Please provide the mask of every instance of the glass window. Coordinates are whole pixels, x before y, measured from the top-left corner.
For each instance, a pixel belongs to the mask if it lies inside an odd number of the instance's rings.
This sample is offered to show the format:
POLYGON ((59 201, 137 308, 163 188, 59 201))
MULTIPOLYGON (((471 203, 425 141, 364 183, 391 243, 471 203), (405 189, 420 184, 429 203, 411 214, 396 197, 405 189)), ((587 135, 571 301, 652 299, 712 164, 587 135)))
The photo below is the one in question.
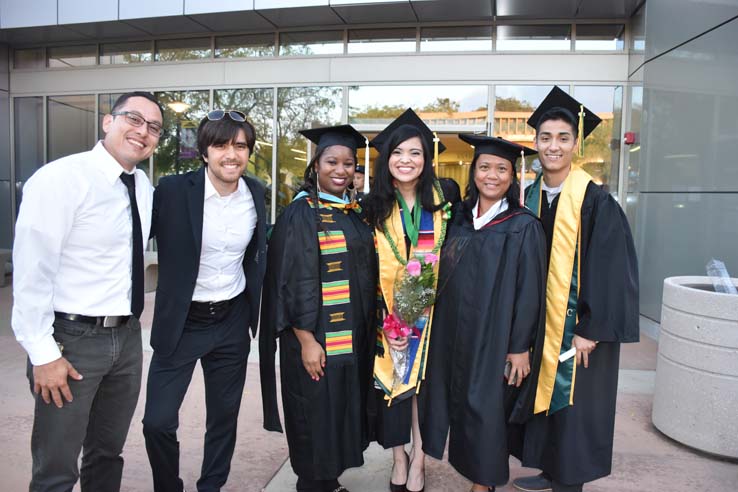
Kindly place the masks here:
POLYGON ((348 53, 370 53, 393 52, 412 52, 416 51, 416 28, 400 28, 398 29, 375 29, 349 30, 348 53))
POLYGON ((278 89, 277 113, 276 118, 278 123, 277 146, 277 214, 290 203, 298 188, 303 183, 304 171, 312 155, 314 146, 298 133, 299 130, 340 124, 343 93, 341 87, 286 87, 278 89))
POLYGON ((162 40, 156 42, 156 61, 176 61, 202 59, 206 59, 211 57, 211 38, 183 38, 185 39, 162 40))
POLYGON ((388 123, 411 106, 430 125, 465 126, 478 126, 484 129, 487 121, 487 86, 470 86, 367 86, 351 87, 349 94, 349 122, 353 124, 374 125, 383 125, 388 123))
POLYGON ((621 87, 605 86, 577 86, 574 93, 574 97, 600 117, 603 121, 587 138, 584 142, 584 155, 580 157, 575 155, 573 162, 589 173, 597 184, 607 184, 610 192, 616 192, 618 184, 617 179, 619 160, 620 118, 622 103, 622 91, 621 87))
POLYGON ((209 91, 176 91, 156 92, 156 98, 164 108, 164 127, 165 131, 154 154, 154 185, 161 176, 182 173, 199 168, 202 164, 197 151, 197 128, 201 119, 206 116, 209 109, 209 91))
POLYGON ((42 48, 34 48, 32 49, 15 49, 13 55, 13 65, 15 69, 46 68, 44 49, 42 48))
POLYGON ((49 47, 47 51, 49 67, 74 67, 95 65, 97 60, 97 45, 79 45, 74 46, 49 47))
POLYGON ((497 26, 497 41, 496 48, 500 51, 514 51, 519 50, 542 51, 569 51, 571 48, 571 25, 505 25, 497 26))
POLYGON ((140 41, 138 42, 105 43, 101 45, 100 60, 100 64, 122 64, 152 62, 152 43, 148 41, 140 41))
POLYGON ((215 58, 253 57, 274 56, 275 50, 274 33, 266 33, 262 34, 253 34, 234 36, 215 37, 215 58))
POLYGON ((436 167, 436 173, 438 177, 453 179, 459 185, 462 198, 465 196, 470 166, 473 159, 474 149, 468 144, 459 139, 456 133, 438 135, 447 148, 445 152, 439 155, 440 164, 436 167))
POLYGON ((337 54, 343 54, 343 31, 320 31, 318 32, 292 32, 280 33, 279 37, 280 41, 280 56, 320 55, 337 54))
MULTIPOLYGON (((535 136, 535 129, 527 125, 527 121, 535 109, 543 100, 554 86, 501 86, 495 86, 495 108, 493 134, 533 149, 535 136)), ((535 177, 535 173, 541 168, 536 156, 526 159, 526 182, 530 183, 535 177)), ((569 92, 568 85, 559 87, 566 92, 569 92)))
MULTIPOLYGON (((28 180, 33 173, 44 164, 43 137, 43 97, 17 97, 13 99, 14 111, 14 137, 15 171, 16 180, 22 183, 28 180)), ((20 203, 20 195, 16 200, 20 203)))
POLYGON ((625 26, 621 24, 577 24, 576 31, 575 50, 582 50, 613 51, 622 51, 624 48, 624 32, 625 26))
POLYGON ((469 26, 467 27, 444 27, 422 28, 420 50, 424 52, 437 51, 492 51, 492 26, 469 26))
POLYGON ((95 95, 73 95, 71 96, 49 96, 47 100, 48 108, 48 132, 47 136, 48 144, 48 160, 51 161, 72 154, 90 150, 95 144, 94 136, 95 128, 95 95))
POLYGON ((271 205, 272 173, 272 155, 273 141, 272 137, 273 111, 273 91, 270 87, 260 89, 227 89, 214 91, 213 108, 238 110, 243 112, 247 115, 247 119, 255 126, 256 143, 247 168, 247 174, 259 180, 266 188, 266 209, 270 211, 271 205))

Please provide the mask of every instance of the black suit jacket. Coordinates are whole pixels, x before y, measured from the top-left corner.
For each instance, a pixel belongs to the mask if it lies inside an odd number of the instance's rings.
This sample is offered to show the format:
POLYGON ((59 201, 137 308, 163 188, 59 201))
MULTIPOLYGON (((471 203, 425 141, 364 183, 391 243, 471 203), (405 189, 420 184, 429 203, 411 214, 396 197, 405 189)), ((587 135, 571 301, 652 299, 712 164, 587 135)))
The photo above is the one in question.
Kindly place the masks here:
MULTIPOLYGON (((204 204, 205 166, 198 170, 181 175, 162 177, 154 193, 152 219, 152 236, 157 237, 158 253, 158 281, 150 345, 163 356, 171 355, 179 342, 192 298, 198 275, 201 254, 204 204)), ((257 214, 256 228, 244 256, 243 266, 246 277, 246 291, 249 304, 249 318, 244 330, 249 328, 255 337, 258 323, 260 295, 266 266, 266 216, 264 187, 253 178, 243 177, 253 197, 257 214)))

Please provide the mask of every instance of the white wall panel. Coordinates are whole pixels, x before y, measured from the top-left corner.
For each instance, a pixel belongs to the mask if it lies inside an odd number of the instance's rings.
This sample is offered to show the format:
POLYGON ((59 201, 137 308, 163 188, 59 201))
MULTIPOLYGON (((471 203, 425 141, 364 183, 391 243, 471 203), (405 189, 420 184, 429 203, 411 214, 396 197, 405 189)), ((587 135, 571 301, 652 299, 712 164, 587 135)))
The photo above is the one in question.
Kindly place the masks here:
POLYGON ((256 10, 268 9, 285 8, 302 7, 325 6, 329 6, 329 0, 254 0, 256 10))
POLYGON ((119 17, 121 20, 126 19, 131 19, 169 16, 176 15, 183 15, 184 11, 184 0, 119 0, 119 17))
POLYGON ((0 29, 53 25, 57 24, 57 0, 0 0, 0 29))
POLYGON ((185 15, 204 14, 218 12, 226 12, 252 10, 254 9, 254 0, 184 0, 185 4, 184 9, 185 15))
POLYGON ((58 0, 58 20, 59 24, 70 24, 118 20, 118 0, 58 0))

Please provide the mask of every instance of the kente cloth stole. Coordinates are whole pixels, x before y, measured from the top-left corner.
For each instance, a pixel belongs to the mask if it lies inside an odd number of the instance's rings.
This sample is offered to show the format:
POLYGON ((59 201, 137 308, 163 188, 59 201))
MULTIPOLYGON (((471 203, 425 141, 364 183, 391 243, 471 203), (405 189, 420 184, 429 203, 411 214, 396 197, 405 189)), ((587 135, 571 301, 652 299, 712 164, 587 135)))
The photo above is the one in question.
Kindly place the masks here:
MULTIPOLYGON (((377 319, 377 350, 375 358, 374 375, 376 385, 383 390, 389 406, 394 401, 401 401, 419 392, 425 376, 432 321, 433 306, 427 308, 415 325, 419 334, 411 337, 409 344, 409 362, 412 368, 401 385, 393 390, 394 368, 389 352, 389 347, 382 330, 382 323, 386 313, 392 312, 393 306, 395 281, 403 276, 406 268, 397 260, 388 240, 382 231, 378 230, 375 237, 375 242, 379 264, 379 275, 378 296, 380 301, 377 319)), ((443 209, 432 213, 423 209, 417 247, 411 246, 409 258, 422 257, 433 250, 436 241, 441 235, 443 209)), ((402 214, 399 206, 396 202, 391 214, 387 221, 387 229, 398 250, 401 257, 407 257, 402 214)), ((437 283, 439 263, 433 267, 437 283)), ((441 204, 442 199, 434 189, 436 202, 441 204)))
MULTIPOLYGON (((335 214, 348 213, 353 208, 320 200, 318 213, 320 214, 322 229, 320 227, 317 233, 320 250, 321 310, 318 330, 323 332, 327 359, 327 364, 333 365, 354 362, 352 314, 348 268, 348 252, 345 236, 334 218, 335 214)), ((313 204, 312 199, 307 199, 312 208, 313 204)))
MULTIPOLYGON (((577 321, 577 303, 579 291, 579 250, 581 242, 581 209, 588 184, 593 178, 581 169, 572 169, 565 181, 558 200, 548 270, 546 292, 546 323, 544 345, 534 408, 534 414, 546 411, 548 415, 573 404, 576 373, 576 357, 571 357, 566 362, 559 363, 559 356, 571 348, 574 331, 577 321)), ((541 183, 542 175, 540 172, 526 194, 525 205, 540 217, 543 197, 541 183)))

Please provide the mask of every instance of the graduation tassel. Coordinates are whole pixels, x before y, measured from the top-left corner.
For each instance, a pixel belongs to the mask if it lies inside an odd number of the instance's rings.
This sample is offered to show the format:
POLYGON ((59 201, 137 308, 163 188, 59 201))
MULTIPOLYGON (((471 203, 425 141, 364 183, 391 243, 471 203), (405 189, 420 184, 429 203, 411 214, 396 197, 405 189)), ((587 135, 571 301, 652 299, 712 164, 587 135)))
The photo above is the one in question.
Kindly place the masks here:
POLYGON ((439 152, 439 144, 440 140, 436 132, 433 132, 434 138, 433 140, 434 144, 434 160, 433 165, 434 167, 438 166, 439 152))
POLYGON ((520 203, 521 207, 525 207, 525 153, 522 148, 520 153, 521 157, 521 164, 520 187, 520 203))
POLYGON ((584 118, 585 114, 584 110, 584 106, 580 104, 580 108, 578 126, 578 137, 579 135, 578 144, 578 156, 582 158, 584 151, 584 118))
POLYGON ((364 159, 365 175, 363 189, 363 194, 368 194, 370 190, 369 177, 370 177, 369 166, 369 159, 370 149, 369 140, 365 137, 365 154, 364 159))

